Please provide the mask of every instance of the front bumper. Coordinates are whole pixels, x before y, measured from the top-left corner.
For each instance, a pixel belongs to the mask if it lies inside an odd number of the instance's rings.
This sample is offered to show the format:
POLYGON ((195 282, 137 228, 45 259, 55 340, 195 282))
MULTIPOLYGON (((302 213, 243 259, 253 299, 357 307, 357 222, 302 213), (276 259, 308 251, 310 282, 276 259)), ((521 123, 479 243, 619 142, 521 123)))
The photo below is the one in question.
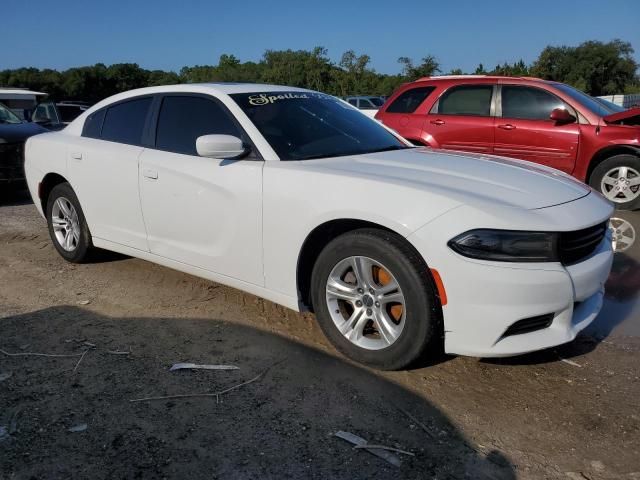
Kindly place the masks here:
MULTIPOLYGON (((489 262, 470 259, 457 254, 445 246, 448 239, 471 228, 461 226, 457 222, 488 223, 490 228, 505 228, 507 224, 497 225, 495 218, 464 207, 451 214, 441 217, 408 237, 424 255, 430 267, 439 270, 449 302, 443 308, 446 352, 479 357, 513 356, 562 344, 573 340, 579 332, 595 319, 602 306, 605 282, 611 268, 613 254, 609 232, 591 256, 576 264, 564 267, 561 263, 517 263, 489 262), (507 329, 518 321, 544 315, 552 315, 553 319, 548 327, 526 333, 506 335, 507 329)), ((556 221, 565 219, 568 224, 576 223, 575 230, 604 221, 611 212, 610 207, 590 195, 573 203, 582 203, 582 208, 570 204, 534 211, 536 227, 529 230, 556 231, 552 222, 544 229, 542 215, 548 215, 556 221), (588 224, 577 224, 575 218, 576 211, 593 218, 581 220, 588 224)), ((517 219, 503 221, 513 224, 512 229, 526 230, 528 211, 521 211, 517 219)))

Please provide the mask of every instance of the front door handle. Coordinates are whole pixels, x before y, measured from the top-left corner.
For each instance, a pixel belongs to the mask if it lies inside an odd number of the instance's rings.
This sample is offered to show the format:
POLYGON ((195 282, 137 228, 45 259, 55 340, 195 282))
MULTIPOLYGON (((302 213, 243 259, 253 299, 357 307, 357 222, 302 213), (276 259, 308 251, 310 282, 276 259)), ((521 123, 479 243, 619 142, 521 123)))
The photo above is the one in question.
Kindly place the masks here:
POLYGON ((72 152, 71 155, 72 158, 76 160, 82 160, 82 153, 80 152, 72 152))
POLYGON ((157 171, 150 169, 143 169, 143 176, 150 179, 154 179, 154 180, 158 178, 158 174, 157 171))
POLYGON ((510 124, 501 124, 503 125, 498 125, 498 129, 499 128, 506 130, 512 130, 516 128, 514 125, 510 124))
POLYGON ((438 119, 430 121, 431 124, 438 125, 444 125, 445 123, 445 121, 440 119, 438 119))

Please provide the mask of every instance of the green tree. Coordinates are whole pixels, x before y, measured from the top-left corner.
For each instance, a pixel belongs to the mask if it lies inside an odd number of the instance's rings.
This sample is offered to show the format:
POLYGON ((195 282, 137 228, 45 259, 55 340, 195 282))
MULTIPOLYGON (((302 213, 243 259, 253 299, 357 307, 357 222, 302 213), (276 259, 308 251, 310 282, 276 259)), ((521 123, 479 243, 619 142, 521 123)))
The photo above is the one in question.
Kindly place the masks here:
POLYGON ((538 77, 570 84, 592 95, 602 95, 620 93, 625 91, 627 87, 638 83, 637 71, 639 66, 633 57, 634 51, 630 43, 617 39, 607 43, 596 41, 587 41, 576 47, 559 46, 561 47, 550 46, 546 47, 532 66, 532 73, 538 77))
POLYGON ((398 61, 402 66, 403 75, 410 81, 412 81, 422 77, 429 77, 441 72, 440 65, 434 56, 428 55, 423 57, 421 63, 416 66, 410 57, 399 57, 398 61))

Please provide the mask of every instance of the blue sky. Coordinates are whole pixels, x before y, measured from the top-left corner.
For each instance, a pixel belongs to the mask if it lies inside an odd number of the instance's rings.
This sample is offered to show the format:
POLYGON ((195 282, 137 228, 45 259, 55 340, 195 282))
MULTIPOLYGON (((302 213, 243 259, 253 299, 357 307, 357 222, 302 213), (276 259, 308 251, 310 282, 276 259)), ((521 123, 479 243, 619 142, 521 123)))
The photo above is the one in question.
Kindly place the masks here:
POLYGON ((608 41, 616 37, 631 42, 636 51, 635 57, 640 63, 640 2, 633 0, 477 1, 367 1, 323 0, 314 2, 296 1, 272 1, 110 0, 2 0, 2 42, 0 46, 0 69, 30 66, 61 69, 97 63, 134 62, 151 69, 179 70, 184 65, 215 64, 222 53, 234 54, 242 60, 259 60, 265 49, 309 49, 318 45, 328 48, 330 57, 336 61, 347 48, 370 55, 373 68, 384 73, 397 73, 400 69, 396 59, 400 56, 408 56, 418 60, 427 54, 435 55, 445 71, 458 67, 471 72, 480 61, 488 67, 522 58, 529 64, 546 45, 576 45, 588 39, 608 41))

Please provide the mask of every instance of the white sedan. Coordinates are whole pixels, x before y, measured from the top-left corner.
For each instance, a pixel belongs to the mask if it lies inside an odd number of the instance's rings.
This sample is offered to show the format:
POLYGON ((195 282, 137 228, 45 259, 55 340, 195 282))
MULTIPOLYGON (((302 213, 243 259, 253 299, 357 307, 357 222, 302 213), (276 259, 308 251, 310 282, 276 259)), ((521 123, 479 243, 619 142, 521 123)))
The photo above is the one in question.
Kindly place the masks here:
POLYGON ((146 88, 119 94, 95 105, 62 131, 35 136, 27 142, 25 169, 34 203, 46 219, 55 249, 69 262, 85 262, 96 247, 138 257, 252 293, 295 310, 311 309, 329 340, 344 354, 362 363, 385 369, 402 369, 424 353, 444 348, 445 352, 485 357, 514 355, 569 342, 595 318, 602 305, 603 287, 612 263, 611 237, 607 225, 613 207, 590 188, 555 170, 517 160, 416 148, 341 100, 316 92, 288 87, 242 84, 194 84, 146 88))

